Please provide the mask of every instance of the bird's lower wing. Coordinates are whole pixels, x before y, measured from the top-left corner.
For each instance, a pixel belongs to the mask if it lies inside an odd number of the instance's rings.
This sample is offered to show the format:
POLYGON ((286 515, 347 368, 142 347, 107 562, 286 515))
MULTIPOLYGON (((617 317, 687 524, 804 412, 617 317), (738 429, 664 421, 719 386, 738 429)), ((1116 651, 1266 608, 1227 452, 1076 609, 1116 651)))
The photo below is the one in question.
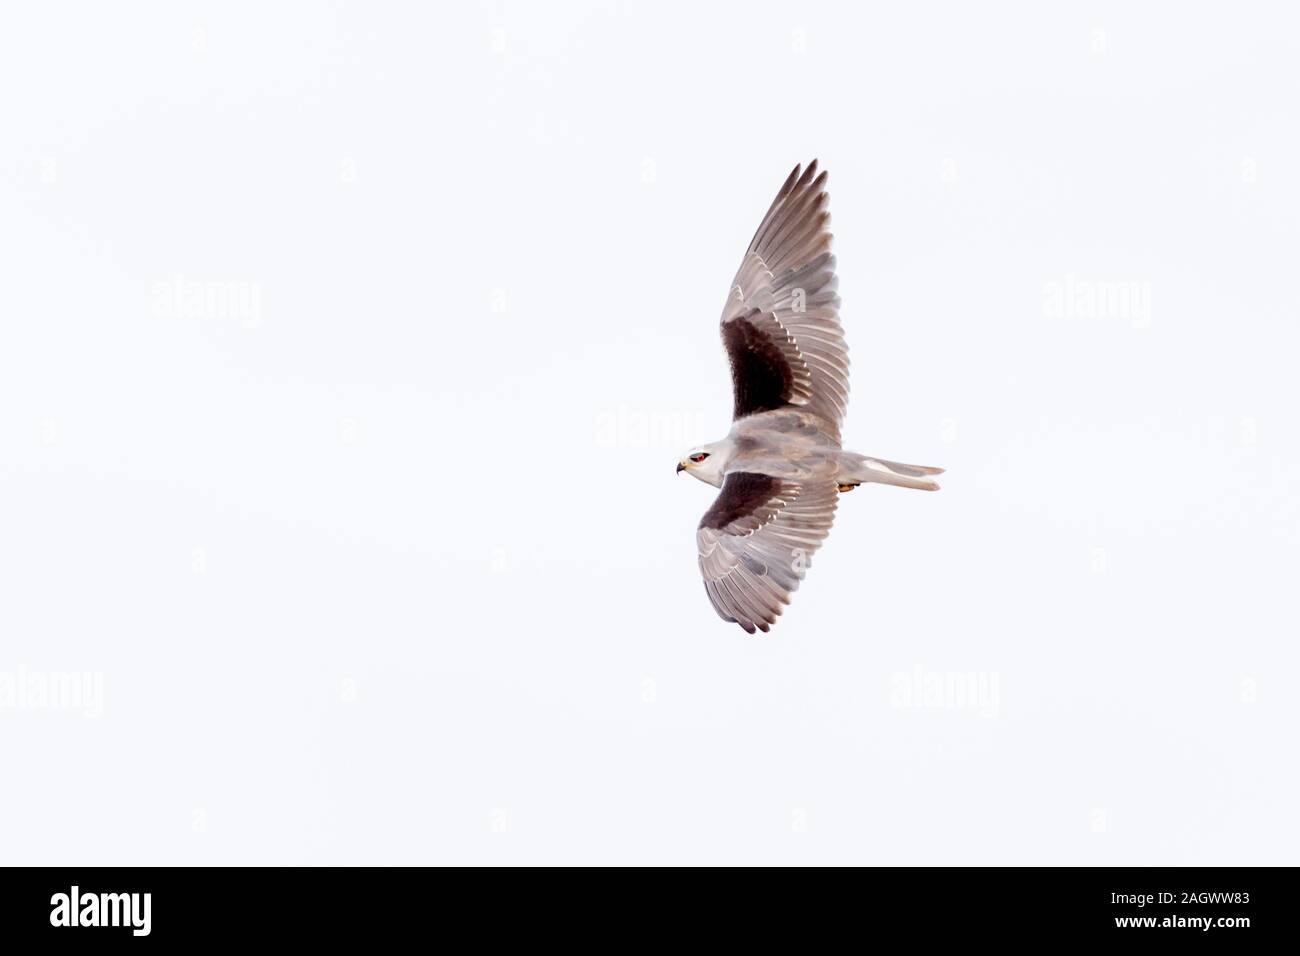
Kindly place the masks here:
POLYGON ((836 484, 830 479, 798 481, 745 472, 727 474, 720 494, 702 520, 696 534, 700 567, 707 593, 720 616, 752 633, 757 629, 767 632, 801 582, 813 554, 825 539, 833 521, 838 496, 836 484))

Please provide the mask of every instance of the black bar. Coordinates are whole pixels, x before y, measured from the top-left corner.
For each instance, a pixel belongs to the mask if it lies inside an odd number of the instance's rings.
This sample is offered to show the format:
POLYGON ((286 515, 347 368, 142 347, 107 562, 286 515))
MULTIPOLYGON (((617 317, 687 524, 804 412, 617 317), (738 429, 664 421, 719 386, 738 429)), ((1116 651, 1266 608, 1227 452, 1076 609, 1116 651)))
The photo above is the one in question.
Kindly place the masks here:
POLYGON ((485 941, 503 932, 534 932, 536 944, 573 935, 599 940, 598 925, 610 946, 638 939, 684 940, 691 925, 764 943, 781 931, 844 935, 868 945, 898 936, 925 949, 937 943, 959 943, 1116 941, 1142 946, 1208 941, 1231 947, 1291 939, 1295 916, 1289 899, 1295 874, 1289 869, 1185 868, 892 868, 755 876, 750 872, 666 874, 617 872, 587 884, 586 875, 490 874, 422 868, 357 869, 303 868, 38 868, 4 870, 0 928, 6 941, 44 944, 173 943, 317 942, 330 945, 396 943, 422 932, 432 942, 452 940, 464 930, 485 941), (118 926, 70 925, 74 922, 118 922, 118 926), (78 914, 70 919, 75 885, 78 914))

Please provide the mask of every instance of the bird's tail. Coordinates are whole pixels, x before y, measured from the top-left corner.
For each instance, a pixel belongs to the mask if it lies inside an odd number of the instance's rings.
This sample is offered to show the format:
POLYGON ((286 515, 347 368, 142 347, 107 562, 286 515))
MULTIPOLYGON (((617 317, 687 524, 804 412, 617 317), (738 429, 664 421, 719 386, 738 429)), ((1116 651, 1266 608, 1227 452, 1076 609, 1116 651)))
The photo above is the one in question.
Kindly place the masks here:
POLYGON ((938 490, 940 486, 931 476, 943 473, 943 468, 913 465, 878 459, 850 452, 841 453, 839 480, 842 485, 853 485, 871 482, 930 491, 938 490))

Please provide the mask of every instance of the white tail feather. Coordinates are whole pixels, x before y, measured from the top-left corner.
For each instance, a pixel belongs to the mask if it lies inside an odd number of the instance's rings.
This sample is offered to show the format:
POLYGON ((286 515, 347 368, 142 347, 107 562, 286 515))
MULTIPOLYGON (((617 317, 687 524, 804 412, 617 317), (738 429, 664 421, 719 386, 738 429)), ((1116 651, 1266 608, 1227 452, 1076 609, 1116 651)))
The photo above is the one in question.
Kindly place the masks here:
POLYGON ((844 453, 841 462, 841 472, 838 480, 845 483, 878 483, 930 491, 939 490, 939 484, 929 477, 943 473, 944 469, 933 467, 912 465, 873 458, 853 453, 844 453))

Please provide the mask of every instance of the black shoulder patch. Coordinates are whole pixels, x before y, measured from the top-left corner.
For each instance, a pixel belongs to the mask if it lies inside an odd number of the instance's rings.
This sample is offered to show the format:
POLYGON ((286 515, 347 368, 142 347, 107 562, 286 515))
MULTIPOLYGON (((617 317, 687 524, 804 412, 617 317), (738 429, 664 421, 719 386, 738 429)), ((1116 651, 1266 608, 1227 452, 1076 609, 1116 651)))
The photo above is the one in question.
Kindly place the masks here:
POLYGON ((701 520, 700 527, 719 530, 762 509, 772 498, 781 484, 780 479, 763 474, 743 472, 733 472, 726 476, 719 496, 701 520))
POLYGON ((730 359, 733 379, 734 403, 733 417, 738 419, 758 412, 778 409, 788 404, 794 392, 795 375, 780 348, 766 332, 741 315, 724 323, 722 328, 723 340, 730 359))

